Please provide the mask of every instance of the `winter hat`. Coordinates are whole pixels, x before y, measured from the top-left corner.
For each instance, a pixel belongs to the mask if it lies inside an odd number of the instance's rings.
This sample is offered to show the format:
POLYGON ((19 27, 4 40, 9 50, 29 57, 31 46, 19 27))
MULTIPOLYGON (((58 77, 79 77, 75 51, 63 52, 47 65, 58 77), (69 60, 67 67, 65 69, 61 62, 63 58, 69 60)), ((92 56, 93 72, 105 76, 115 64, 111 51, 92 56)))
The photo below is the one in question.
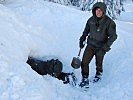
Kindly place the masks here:
POLYGON ((96 13, 95 12, 97 8, 99 8, 104 12, 102 13, 106 14, 106 8, 107 8, 105 3, 101 2, 98 2, 94 4, 92 8, 92 12, 95 17, 96 15, 96 13))

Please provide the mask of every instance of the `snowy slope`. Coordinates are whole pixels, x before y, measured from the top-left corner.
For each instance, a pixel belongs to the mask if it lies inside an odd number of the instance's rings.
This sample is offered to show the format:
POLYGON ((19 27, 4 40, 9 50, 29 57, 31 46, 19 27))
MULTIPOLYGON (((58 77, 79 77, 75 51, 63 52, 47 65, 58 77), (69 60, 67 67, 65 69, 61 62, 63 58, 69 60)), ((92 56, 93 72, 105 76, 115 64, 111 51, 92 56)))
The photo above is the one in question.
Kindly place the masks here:
MULTIPOLYGON (((112 49, 105 57, 104 66, 104 72, 102 81, 97 84, 90 83, 90 87, 88 92, 83 92, 80 88, 76 87, 71 87, 69 84, 65 85, 60 81, 47 75, 43 77, 39 75, 30 68, 26 63, 28 56, 33 56, 42 59, 47 60, 53 58, 57 58, 62 61, 64 66, 63 71, 67 72, 71 72, 73 70, 70 66, 71 61, 73 56, 77 55, 79 49, 78 44, 80 35, 81 35, 87 20, 91 14, 88 12, 82 12, 69 7, 63 6, 56 4, 45 2, 42 0, 31 0, 29 1, 25 0, 21 0, 16 2, 10 1, 11 2, 4 3, 4 7, 1 3, 0 8, 0 76, 0 100, 89 100, 127 100, 132 100, 133 96, 132 94, 133 92, 133 74, 132 76, 133 71, 132 67, 133 63, 133 49, 132 44, 133 36, 132 31, 133 23, 124 21, 116 21, 117 25, 117 29, 118 37, 117 41, 113 44, 112 49)), ((95 60, 93 60, 90 65, 90 78, 94 77, 95 71, 95 60)), ((74 71, 78 79, 78 85, 81 80, 81 76, 80 69, 74 71)), ((132 16, 126 16, 127 19, 132 16)))
POLYGON ((119 20, 123 21, 132 22, 133 24, 133 1, 131 2, 132 1, 128 2, 130 1, 126 2, 124 7, 125 11, 121 12, 121 14, 118 19, 119 20))

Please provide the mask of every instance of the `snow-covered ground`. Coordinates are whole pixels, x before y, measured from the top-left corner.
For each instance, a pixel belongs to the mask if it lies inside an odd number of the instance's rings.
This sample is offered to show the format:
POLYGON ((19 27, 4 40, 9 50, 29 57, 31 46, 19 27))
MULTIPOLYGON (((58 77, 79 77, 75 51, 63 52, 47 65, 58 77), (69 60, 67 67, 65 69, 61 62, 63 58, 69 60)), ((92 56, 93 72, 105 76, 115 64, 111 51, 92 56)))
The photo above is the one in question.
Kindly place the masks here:
MULTIPOLYGON (((70 84, 65 85, 60 81, 47 75, 43 77, 34 72, 26 62, 28 56, 31 56, 46 60, 53 58, 57 58, 62 61, 64 66, 62 71, 68 72, 72 72, 73 70, 70 65, 72 58, 77 55, 79 49, 78 45, 79 39, 85 26, 87 20, 92 14, 88 12, 82 12, 73 8, 68 7, 43 1, 44 0, 17 0, 13 2, 13 0, 8 0, 11 1, 0 5, 0 76, 0 100, 132 100, 133 96, 133 67, 132 69, 133 61, 133 49, 132 45, 133 37, 133 19, 126 21, 128 20, 115 21, 117 24, 117 30, 118 38, 116 42, 114 43, 110 52, 106 54, 104 62, 104 72, 103 76, 102 81, 96 84, 90 83, 89 91, 84 92, 77 86, 73 88, 70 84)), ((94 58, 90 65, 90 78, 94 77, 95 71, 95 62, 94 58)), ((78 85, 81 80, 81 76, 80 69, 76 69, 75 72, 78 79, 78 85)), ((128 16, 120 16, 126 19, 133 17, 132 14, 128 16)))
POLYGON ((131 1, 127 0, 127 2, 125 2, 124 6, 124 10, 126 11, 121 12, 121 14, 118 19, 119 20, 128 22, 132 22, 133 24, 133 1, 129 0, 131 1))

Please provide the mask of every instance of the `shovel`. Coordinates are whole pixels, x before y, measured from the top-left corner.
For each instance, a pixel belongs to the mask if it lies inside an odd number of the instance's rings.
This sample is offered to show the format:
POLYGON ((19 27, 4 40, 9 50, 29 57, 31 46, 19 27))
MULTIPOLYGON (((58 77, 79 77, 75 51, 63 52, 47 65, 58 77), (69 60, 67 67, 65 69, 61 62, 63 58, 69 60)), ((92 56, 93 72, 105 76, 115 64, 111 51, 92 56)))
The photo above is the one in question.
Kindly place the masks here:
POLYGON ((73 57, 71 64, 71 66, 75 69, 76 69, 80 68, 81 64, 81 61, 79 57, 80 57, 81 49, 81 47, 78 54, 78 57, 73 57))

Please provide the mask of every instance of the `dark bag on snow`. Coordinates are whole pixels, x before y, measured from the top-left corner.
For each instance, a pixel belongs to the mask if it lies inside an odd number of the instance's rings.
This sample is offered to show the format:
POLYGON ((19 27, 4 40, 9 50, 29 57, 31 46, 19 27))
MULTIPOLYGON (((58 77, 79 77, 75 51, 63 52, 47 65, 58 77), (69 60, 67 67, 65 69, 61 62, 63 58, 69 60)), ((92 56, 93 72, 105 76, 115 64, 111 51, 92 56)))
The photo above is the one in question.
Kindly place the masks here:
POLYGON ((60 76, 61 73, 63 68, 63 64, 61 63, 62 62, 57 59, 56 60, 52 59, 47 61, 48 69, 47 70, 48 74, 52 75, 52 76, 56 77, 60 76))
POLYGON ((41 75, 45 75, 48 74, 52 76, 57 77, 61 74, 63 66, 62 62, 57 59, 56 60, 52 59, 51 60, 43 61, 33 58, 29 57, 27 61, 27 62, 31 67, 31 68, 39 74, 41 75))

